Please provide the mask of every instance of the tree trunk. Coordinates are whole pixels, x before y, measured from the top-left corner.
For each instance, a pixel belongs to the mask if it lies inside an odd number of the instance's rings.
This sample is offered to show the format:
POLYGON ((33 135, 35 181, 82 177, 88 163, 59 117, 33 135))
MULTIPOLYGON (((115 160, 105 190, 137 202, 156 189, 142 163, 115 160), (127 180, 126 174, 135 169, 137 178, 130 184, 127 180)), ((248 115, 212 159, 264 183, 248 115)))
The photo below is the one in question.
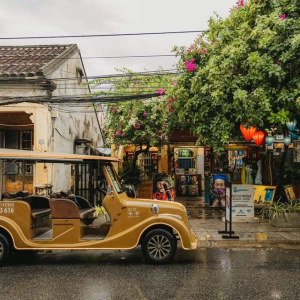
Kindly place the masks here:
POLYGON ((285 169, 285 163, 286 155, 288 147, 289 146, 284 145, 284 151, 282 154, 280 166, 279 171, 279 176, 278 181, 276 187, 275 195, 274 197, 274 201, 278 201, 280 199, 284 196, 284 191, 285 193, 283 186, 284 177, 285 169))

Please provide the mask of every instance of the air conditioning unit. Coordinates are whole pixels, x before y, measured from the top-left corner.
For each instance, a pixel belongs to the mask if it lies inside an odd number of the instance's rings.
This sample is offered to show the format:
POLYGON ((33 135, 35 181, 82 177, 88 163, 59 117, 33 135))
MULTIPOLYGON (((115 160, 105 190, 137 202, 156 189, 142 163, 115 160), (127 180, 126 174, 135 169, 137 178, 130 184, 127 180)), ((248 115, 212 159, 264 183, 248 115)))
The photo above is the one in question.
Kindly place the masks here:
POLYGON ((90 155, 90 148, 89 146, 81 145, 77 145, 76 148, 76 154, 86 155, 90 155))

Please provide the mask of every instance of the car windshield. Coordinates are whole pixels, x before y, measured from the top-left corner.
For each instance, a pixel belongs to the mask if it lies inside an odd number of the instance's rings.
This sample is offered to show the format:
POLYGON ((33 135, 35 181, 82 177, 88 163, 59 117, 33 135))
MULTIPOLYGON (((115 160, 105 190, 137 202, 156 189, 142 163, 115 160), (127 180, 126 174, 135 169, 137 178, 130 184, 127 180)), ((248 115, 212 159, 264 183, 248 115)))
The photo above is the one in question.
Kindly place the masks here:
POLYGON ((118 193, 122 193, 123 191, 119 180, 118 175, 117 175, 115 170, 111 164, 105 166, 111 179, 113 184, 115 188, 118 193))

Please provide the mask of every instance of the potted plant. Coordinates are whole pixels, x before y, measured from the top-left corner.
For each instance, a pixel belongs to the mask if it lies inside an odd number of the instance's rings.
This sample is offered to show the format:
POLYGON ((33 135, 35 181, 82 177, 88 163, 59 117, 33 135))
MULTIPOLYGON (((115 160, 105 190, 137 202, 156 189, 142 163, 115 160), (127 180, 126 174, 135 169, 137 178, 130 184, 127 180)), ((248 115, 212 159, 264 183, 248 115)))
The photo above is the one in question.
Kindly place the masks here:
POLYGON ((280 200, 274 203, 267 207, 263 208, 261 213, 262 217, 262 218, 267 217, 269 220, 272 226, 284 228, 300 228, 300 199, 293 199, 285 203, 280 203, 280 200))

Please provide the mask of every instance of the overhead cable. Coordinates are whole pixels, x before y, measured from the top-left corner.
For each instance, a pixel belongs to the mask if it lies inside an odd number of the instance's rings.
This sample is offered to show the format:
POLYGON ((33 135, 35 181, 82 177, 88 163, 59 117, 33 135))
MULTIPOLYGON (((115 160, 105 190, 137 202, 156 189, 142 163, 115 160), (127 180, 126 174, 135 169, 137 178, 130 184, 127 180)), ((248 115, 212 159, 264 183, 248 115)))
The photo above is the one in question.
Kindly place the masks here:
POLYGON ((82 38, 103 37, 107 37, 128 36, 136 36, 151 35, 155 35, 176 34, 181 34, 194 33, 205 32, 208 30, 195 30, 193 31, 183 31, 163 32, 155 32, 135 33, 125 33, 109 34, 105 34, 85 35, 76 35, 56 36, 41 36, 21 37, 0 37, 0 40, 15 40, 34 39, 48 39, 69 38, 82 38))
POLYGON ((16 99, 10 101, 0 102, 0 106, 2 106, 20 103, 24 102, 31 103, 58 103, 56 104, 63 103, 96 103, 94 102, 101 103, 120 102, 129 101, 147 99, 157 97, 161 96, 160 95, 156 93, 152 93, 154 94, 146 94, 126 96, 110 97, 94 97, 96 96, 88 97, 83 97, 57 98, 35 97, 20 97, 16 99))

